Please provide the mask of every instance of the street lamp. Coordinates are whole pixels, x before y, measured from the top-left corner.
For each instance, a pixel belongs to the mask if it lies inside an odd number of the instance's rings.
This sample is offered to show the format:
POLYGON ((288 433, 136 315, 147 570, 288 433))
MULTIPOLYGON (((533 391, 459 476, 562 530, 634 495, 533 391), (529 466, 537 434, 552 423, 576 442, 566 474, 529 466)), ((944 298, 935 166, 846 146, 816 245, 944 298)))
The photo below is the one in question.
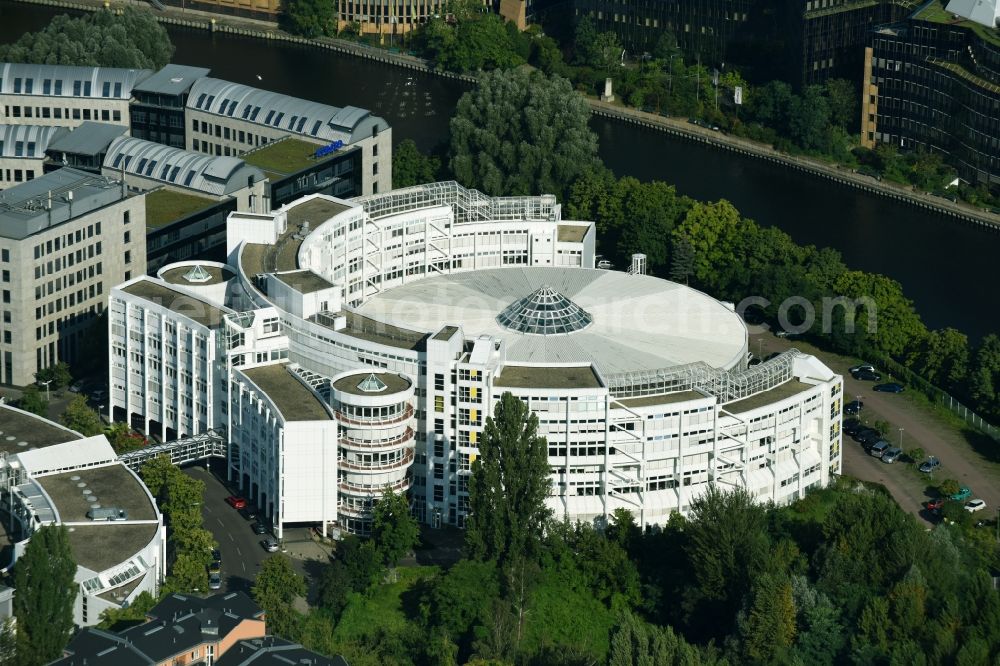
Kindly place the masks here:
POLYGON ((903 433, 904 429, 903 427, 899 427, 898 429, 900 434, 900 441, 899 448, 902 449, 903 443, 903 433))
POLYGON ((672 60, 680 54, 674 54, 670 55, 668 65, 669 75, 670 73, 669 80, 669 93, 672 98, 672 60))
POLYGON ((52 380, 51 379, 43 382, 38 382, 42 385, 45 386, 46 390, 46 401, 48 402, 50 399, 50 395, 49 384, 50 386, 52 380))

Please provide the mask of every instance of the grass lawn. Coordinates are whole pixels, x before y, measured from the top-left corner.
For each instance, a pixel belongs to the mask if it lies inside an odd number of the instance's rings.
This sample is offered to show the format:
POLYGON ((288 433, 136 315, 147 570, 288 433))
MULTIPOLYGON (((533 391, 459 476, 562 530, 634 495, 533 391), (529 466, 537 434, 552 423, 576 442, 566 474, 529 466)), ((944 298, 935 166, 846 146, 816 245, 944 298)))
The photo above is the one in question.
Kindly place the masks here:
POLYGON ((176 192, 163 188, 146 195, 146 229, 153 229, 161 227, 189 214, 205 208, 217 202, 208 198, 176 192))
POLYGON ((297 139, 289 138, 269 145, 253 152, 242 156, 245 162, 269 172, 268 175, 279 174, 285 175, 294 173, 316 163, 315 152, 320 146, 316 144, 297 139))
POLYGON ((370 597, 357 594, 353 594, 336 628, 334 639, 339 642, 355 640, 370 632, 373 627, 379 626, 391 632, 404 628, 411 620, 405 611, 402 595, 420 581, 438 574, 439 567, 433 566, 415 566, 397 568, 398 582, 379 586, 370 597))

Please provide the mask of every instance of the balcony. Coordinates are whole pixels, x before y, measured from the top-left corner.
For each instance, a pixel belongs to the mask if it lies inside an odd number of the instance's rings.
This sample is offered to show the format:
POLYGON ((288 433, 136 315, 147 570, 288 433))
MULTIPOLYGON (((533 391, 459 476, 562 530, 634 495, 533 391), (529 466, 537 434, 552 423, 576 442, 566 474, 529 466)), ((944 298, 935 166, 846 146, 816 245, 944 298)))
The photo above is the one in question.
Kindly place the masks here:
POLYGON ((414 436, 413 428, 407 427, 405 433, 399 436, 378 441, 362 441, 347 437, 340 437, 339 442, 340 446, 346 449, 353 450, 365 450, 365 451, 397 448, 405 446, 411 446, 414 436))
POLYGON ((388 417, 375 416, 371 417, 363 417, 349 416, 339 410, 335 411, 338 422, 359 427, 372 427, 393 425, 405 422, 413 417, 413 410, 412 406, 408 405, 402 413, 388 417))
POLYGON ((407 449, 400 460, 383 464, 376 462, 368 464, 348 461, 338 456, 338 466, 344 469, 360 472, 382 472, 389 471, 406 467, 413 463, 414 453, 412 449, 407 449))
POLYGON ((407 491, 411 485, 411 479, 407 478, 403 478, 395 482, 380 485, 376 487, 361 486, 353 484, 343 480, 338 483, 338 489, 342 492, 349 494, 370 497, 380 496, 387 487, 398 493, 407 491))

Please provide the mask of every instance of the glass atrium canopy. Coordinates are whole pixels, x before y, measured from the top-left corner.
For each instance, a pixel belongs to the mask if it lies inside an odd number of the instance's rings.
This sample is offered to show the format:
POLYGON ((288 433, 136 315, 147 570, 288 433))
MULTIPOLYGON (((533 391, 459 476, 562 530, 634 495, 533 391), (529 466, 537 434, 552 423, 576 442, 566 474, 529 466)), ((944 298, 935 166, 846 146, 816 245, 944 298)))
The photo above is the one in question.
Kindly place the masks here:
POLYGON ((592 316, 560 293, 544 285, 531 294, 510 304, 496 317, 496 321, 503 327, 520 333, 538 335, 549 335, 568 334, 585 329, 594 321, 592 316))
POLYGON ((372 373, 358 384, 357 388, 363 392, 370 393, 381 392, 387 389, 387 385, 380 380, 374 373, 372 373))

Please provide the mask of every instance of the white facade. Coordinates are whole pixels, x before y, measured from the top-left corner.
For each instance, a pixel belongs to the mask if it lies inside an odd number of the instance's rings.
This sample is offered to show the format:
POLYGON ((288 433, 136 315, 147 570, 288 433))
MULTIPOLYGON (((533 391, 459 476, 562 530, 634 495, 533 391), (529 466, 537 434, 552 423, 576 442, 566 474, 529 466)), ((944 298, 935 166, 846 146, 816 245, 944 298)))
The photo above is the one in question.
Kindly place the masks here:
POLYGON ((34 531, 45 525, 63 525, 68 529, 70 545, 77 563, 75 582, 80 586, 74 604, 74 621, 79 627, 98 624, 102 611, 125 607, 145 591, 156 597, 165 574, 165 527, 155 501, 137 475, 122 464, 103 435, 84 438, 43 418, 0 404, 0 423, 16 435, 41 444, 40 448, 0 453, 0 502, 9 518, 8 532, 16 536, 12 561, 3 564, 9 568, 24 553, 34 531), (128 519, 115 521, 92 520, 86 515, 89 508, 102 505, 126 510, 128 519))
MULTIPOLYGON (((674 510, 684 512, 708 483, 748 488, 763 501, 788 502, 840 472, 841 379, 815 358, 792 351, 748 369, 746 328, 730 307, 696 291, 652 277, 594 270, 594 224, 564 221, 553 197, 490 198, 452 183, 439 183, 346 201, 313 195, 267 215, 231 214, 227 231, 229 263, 236 275, 228 303, 240 313, 225 316, 226 379, 231 383, 230 432, 242 428, 235 395, 252 395, 253 414, 283 411, 241 377, 248 369, 288 358, 291 374, 332 407, 337 434, 337 525, 355 532, 367 532, 367 507, 386 483, 409 491, 415 513, 426 523, 463 525, 468 508, 468 479, 486 418, 503 391, 522 397, 538 415, 552 470, 551 506, 558 517, 599 522, 620 506, 632 510, 643 525, 662 524, 674 510), (356 389, 370 374, 389 387, 371 395, 356 389)), ((282 463, 281 419, 273 419, 266 442, 232 434, 231 474, 245 486, 259 483, 275 508, 290 495, 292 467, 282 463)), ((327 496, 309 518, 282 509, 281 522, 333 520, 327 496)))

